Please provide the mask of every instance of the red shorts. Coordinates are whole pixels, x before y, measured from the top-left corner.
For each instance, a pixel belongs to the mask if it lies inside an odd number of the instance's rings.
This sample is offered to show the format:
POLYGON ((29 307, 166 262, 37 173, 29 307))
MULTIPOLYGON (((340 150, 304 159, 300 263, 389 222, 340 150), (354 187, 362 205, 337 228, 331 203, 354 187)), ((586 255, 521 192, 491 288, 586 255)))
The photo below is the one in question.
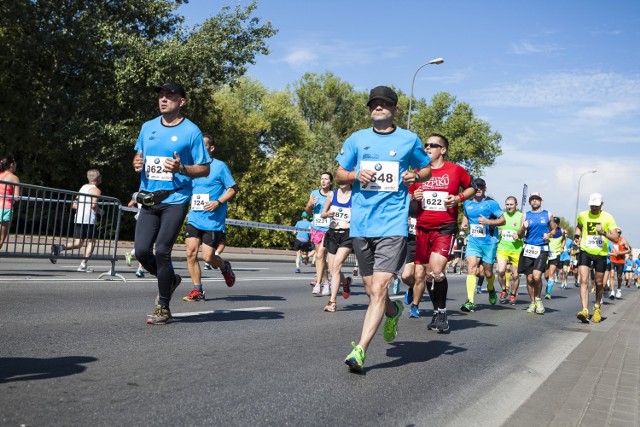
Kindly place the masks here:
POLYGON ((438 231, 426 231, 416 226, 416 243, 415 264, 422 265, 428 265, 431 253, 436 253, 448 259, 451 253, 455 239, 455 234, 443 234, 438 231))

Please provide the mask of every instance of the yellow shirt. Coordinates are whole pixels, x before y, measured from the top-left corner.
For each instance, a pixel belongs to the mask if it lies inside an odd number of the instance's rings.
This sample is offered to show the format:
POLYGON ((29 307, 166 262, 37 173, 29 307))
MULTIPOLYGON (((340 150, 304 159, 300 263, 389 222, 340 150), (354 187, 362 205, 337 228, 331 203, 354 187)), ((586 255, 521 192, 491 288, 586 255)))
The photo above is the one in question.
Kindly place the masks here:
POLYGON ((602 211, 597 215, 592 214, 590 210, 579 213, 577 219, 577 223, 582 229, 582 235, 580 249, 592 255, 608 256, 608 239, 598 234, 596 230, 596 225, 601 223, 602 229, 605 233, 612 229, 617 228, 615 220, 609 213, 602 211))

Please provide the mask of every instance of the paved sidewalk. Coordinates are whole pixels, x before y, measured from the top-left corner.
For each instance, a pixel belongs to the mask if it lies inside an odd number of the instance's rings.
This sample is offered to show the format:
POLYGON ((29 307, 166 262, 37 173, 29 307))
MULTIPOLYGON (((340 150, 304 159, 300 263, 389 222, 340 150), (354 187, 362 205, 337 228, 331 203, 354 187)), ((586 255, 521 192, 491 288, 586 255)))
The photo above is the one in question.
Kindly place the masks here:
MULTIPOLYGON (((624 306, 620 305, 621 318, 616 322, 607 325, 606 317, 601 324, 576 325, 576 329, 586 326, 588 335, 585 339, 517 411, 505 422, 504 426, 640 426, 640 290, 624 288, 623 292, 624 306)), ((619 302, 614 305, 605 305, 603 316, 615 309, 619 302)))

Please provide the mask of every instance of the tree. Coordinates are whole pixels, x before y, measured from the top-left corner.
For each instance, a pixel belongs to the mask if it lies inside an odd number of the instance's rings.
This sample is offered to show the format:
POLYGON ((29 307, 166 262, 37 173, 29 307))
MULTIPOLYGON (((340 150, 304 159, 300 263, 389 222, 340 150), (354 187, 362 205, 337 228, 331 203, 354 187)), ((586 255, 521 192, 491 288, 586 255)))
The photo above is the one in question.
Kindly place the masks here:
POLYGON ((447 93, 442 92, 434 95, 429 106, 419 101, 416 107, 421 107, 416 115, 412 117, 412 129, 418 133, 424 142, 431 133, 438 133, 446 136, 449 141, 449 148, 447 152, 447 160, 460 164, 475 176, 480 176, 484 168, 492 166, 497 158, 502 152, 500 145, 502 137, 499 133, 492 131, 489 124, 475 116, 472 108, 467 103, 457 102, 455 97, 447 93))
POLYGON ((220 13, 194 28, 187 28, 175 10, 184 0, 14 0, 0 3, 0 80, 3 97, 0 118, 0 145, 13 154, 22 166, 21 173, 24 182, 60 188, 77 188, 87 168, 98 167, 105 178, 104 193, 126 200, 139 183, 130 166, 134 144, 141 124, 159 114, 152 87, 167 80, 179 81, 187 90, 189 103, 185 113, 198 124, 208 111, 212 95, 216 89, 225 84, 233 85, 259 54, 269 54, 264 40, 276 34, 270 23, 262 24, 252 15, 256 7, 255 1, 246 7, 222 8, 220 13))

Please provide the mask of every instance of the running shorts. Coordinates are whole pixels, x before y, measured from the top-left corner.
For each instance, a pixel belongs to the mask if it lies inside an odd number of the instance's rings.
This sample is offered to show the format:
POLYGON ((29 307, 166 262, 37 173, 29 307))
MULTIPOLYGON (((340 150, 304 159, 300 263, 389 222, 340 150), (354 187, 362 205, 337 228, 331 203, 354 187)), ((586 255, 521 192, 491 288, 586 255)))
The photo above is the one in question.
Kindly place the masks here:
POLYGON ((202 243, 206 245, 215 249, 218 247, 220 243, 224 243, 226 235, 226 233, 219 231, 209 231, 201 230, 195 227, 191 224, 187 224, 185 234, 185 238, 196 238, 200 239, 202 243))
POLYGON ((444 234, 439 231, 428 231, 424 230, 419 227, 416 227, 416 239, 415 260, 415 264, 421 265, 425 265, 429 263, 431 253, 436 253, 448 259, 452 250, 455 238, 455 234, 444 234))
POLYGON ((594 255, 590 254, 585 251, 581 251, 579 255, 578 262, 578 266, 586 266, 590 268, 593 267, 597 273, 605 273, 607 266, 607 255, 594 255))
POLYGON ((312 228, 311 231, 311 241, 316 245, 320 245, 323 241, 323 239, 326 233, 326 231, 319 231, 312 228))
POLYGON ((494 264, 496 258, 498 242, 491 244, 485 244, 479 245, 470 240, 467 245, 465 256, 465 259, 472 256, 475 257, 480 258, 482 262, 489 264, 494 264))
POLYGON ((361 237, 354 237, 352 242, 361 276, 371 276, 375 272, 383 272, 399 274, 404 264, 407 247, 406 242, 407 238, 403 236, 390 236, 388 237, 369 238, 361 237))
POLYGON ((521 250, 515 251, 511 251, 499 248, 497 250, 497 259, 507 260, 507 262, 517 267, 519 262, 520 255, 522 251, 521 250))
POLYGON ((329 229, 325 235, 324 242, 324 246, 329 254, 336 255, 338 248, 345 248, 352 249, 352 240, 349 234, 349 229, 343 229, 339 230, 335 229, 329 229))

